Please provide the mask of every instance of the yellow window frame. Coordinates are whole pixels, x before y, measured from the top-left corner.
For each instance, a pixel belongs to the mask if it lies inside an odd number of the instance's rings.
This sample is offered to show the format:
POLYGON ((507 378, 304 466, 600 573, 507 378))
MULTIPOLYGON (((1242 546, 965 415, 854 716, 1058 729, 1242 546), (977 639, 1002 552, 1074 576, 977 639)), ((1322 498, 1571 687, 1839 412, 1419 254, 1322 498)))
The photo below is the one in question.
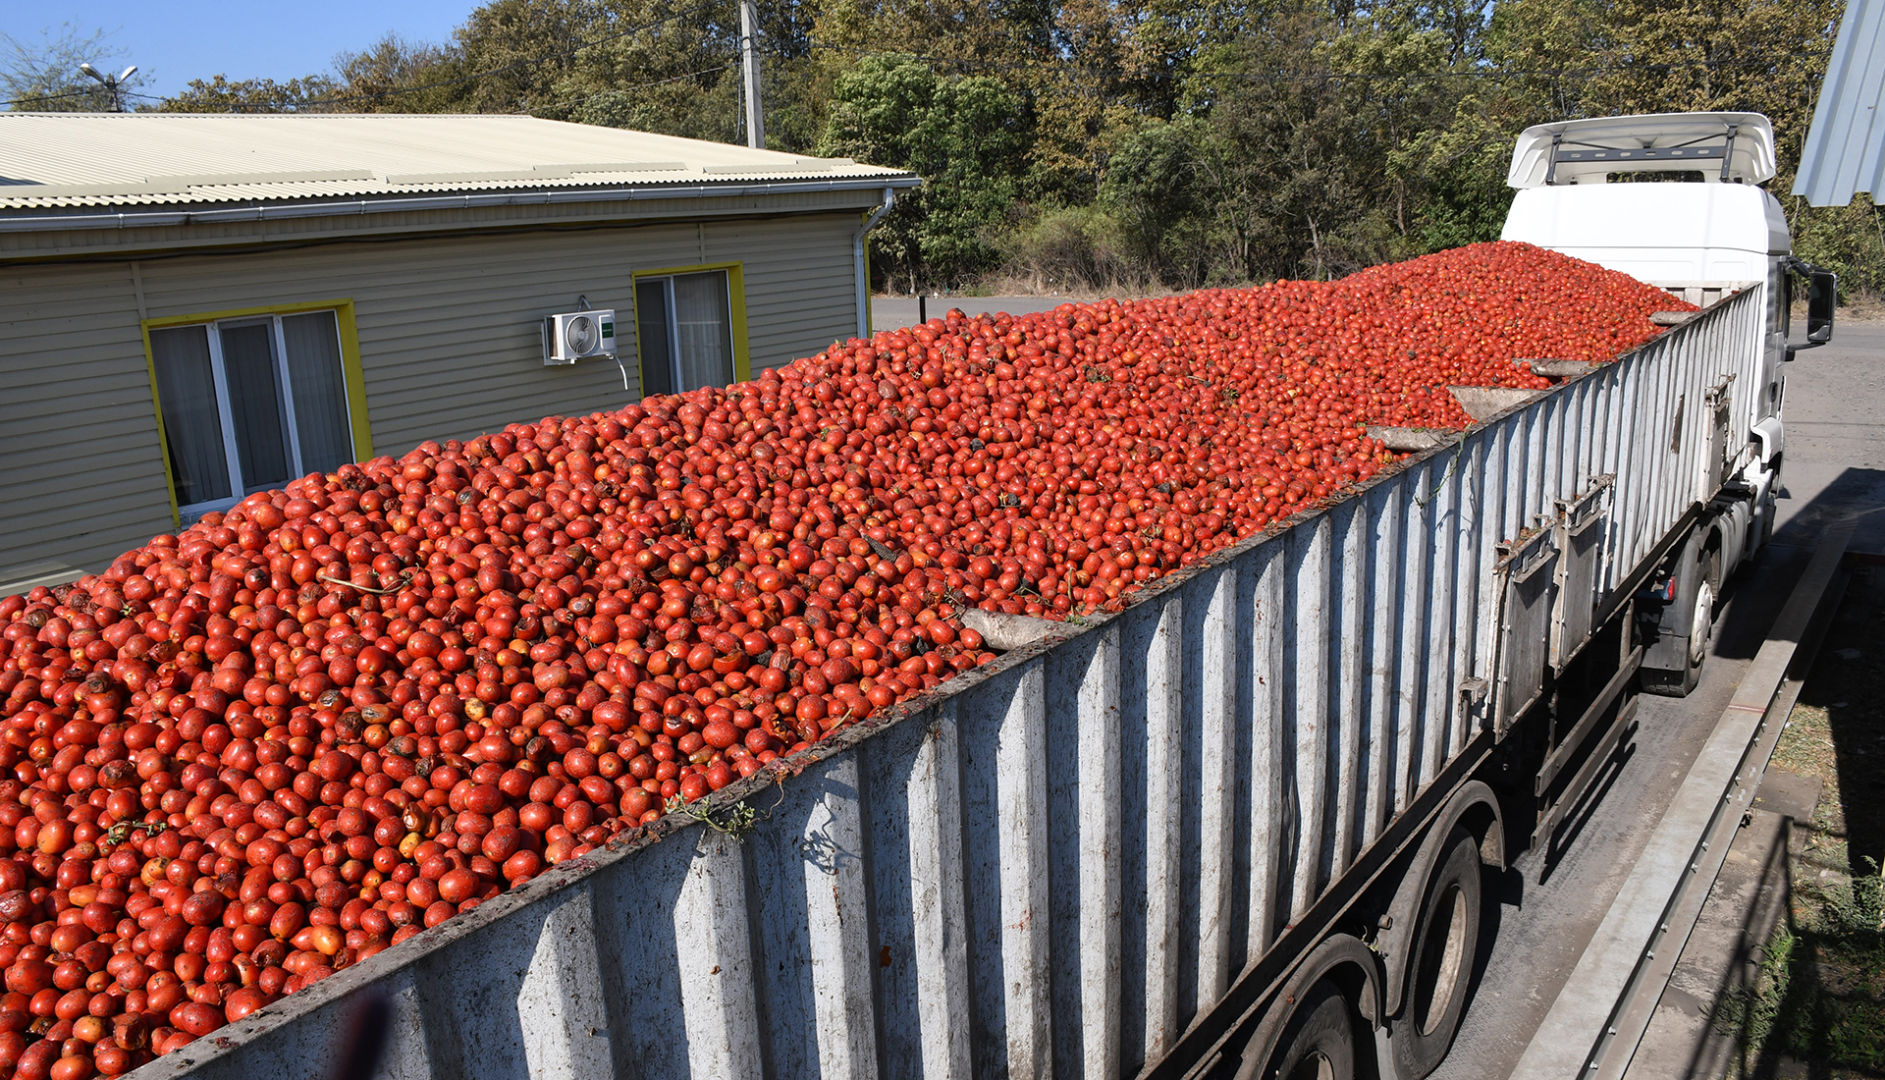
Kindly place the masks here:
POLYGON ((637 270, 631 273, 631 314, 635 330, 638 388, 642 398, 646 398, 645 361, 642 350, 639 315, 639 282, 645 278, 655 278, 721 270, 727 273, 733 357, 734 383, 746 382, 752 379, 747 329, 747 315, 742 262, 721 262, 685 266, 637 270))
MULTIPOLYGON (((874 337, 874 295, 871 288, 872 276, 872 265, 871 246, 867 236, 861 241, 863 258, 863 280, 859 285, 864 294, 865 300, 864 305, 863 335, 866 340, 874 337)), ((861 214, 861 221, 868 224, 872 212, 868 211, 861 214)))
POLYGON ((348 298, 289 304, 261 306, 145 319, 141 324, 141 334, 172 518, 174 527, 181 527, 180 511, 157 383, 151 337, 151 331, 253 317, 303 314, 319 311, 334 311, 337 320, 343 373, 355 461, 365 461, 373 456, 363 371, 353 301, 348 298))

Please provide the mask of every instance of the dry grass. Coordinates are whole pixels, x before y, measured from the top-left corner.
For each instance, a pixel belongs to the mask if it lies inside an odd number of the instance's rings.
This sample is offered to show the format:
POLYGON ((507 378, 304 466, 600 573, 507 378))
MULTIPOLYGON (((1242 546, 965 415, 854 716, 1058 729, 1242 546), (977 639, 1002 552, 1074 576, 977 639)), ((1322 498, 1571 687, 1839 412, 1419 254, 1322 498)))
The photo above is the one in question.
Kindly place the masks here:
MULTIPOLYGON (((1835 323, 1846 322, 1868 323, 1885 322, 1885 297, 1860 294, 1848 298, 1847 302, 1837 309, 1835 323)), ((1793 305, 1791 311, 1792 324, 1802 333, 1806 324, 1807 312, 1804 300, 1798 300, 1793 305)))
POLYGON ((1838 318, 1850 318, 1856 321, 1872 322, 1885 321, 1885 296, 1873 295, 1861 295, 1852 297, 1847 305, 1839 309, 1838 318))
POLYGON ((1070 302, 1091 302, 1109 298, 1134 299, 1156 296, 1174 295, 1176 291, 1147 282, 1114 281, 1098 287, 1070 286, 1048 282, 1037 277, 1002 274, 988 276, 966 287, 959 295, 974 297, 1017 296, 1058 298, 1070 302))

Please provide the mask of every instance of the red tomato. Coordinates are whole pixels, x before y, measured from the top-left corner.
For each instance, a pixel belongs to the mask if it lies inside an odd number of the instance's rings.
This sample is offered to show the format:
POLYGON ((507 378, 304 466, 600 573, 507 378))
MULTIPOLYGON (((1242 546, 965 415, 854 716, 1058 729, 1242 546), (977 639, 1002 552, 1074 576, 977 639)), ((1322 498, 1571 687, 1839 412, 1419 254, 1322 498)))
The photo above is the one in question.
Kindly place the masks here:
POLYGON ((1079 305, 1021 317, 946 317, 836 345, 741 385, 650 399, 614 413, 552 419, 301 478, 126 552, 102 574, 0 601, 0 1076, 116 1075, 406 938, 662 814, 670 799, 695 800, 992 658, 961 614, 968 607, 1054 618, 1121 605, 1152 581, 1347 492, 1394 461, 1368 426, 1465 427, 1449 385, 1544 387, 1524 358, 1609 359, 1657 334, 1647 314, 1688 306, 1627 277, 1523 244, 1478 244, 1342 279, 1079 305))

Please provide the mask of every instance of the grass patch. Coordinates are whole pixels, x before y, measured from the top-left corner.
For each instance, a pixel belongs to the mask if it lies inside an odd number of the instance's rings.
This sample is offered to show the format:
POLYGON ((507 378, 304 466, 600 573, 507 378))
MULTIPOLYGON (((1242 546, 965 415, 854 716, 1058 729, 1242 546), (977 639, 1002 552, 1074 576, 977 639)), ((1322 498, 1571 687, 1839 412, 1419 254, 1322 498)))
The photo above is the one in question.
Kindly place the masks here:
POLYGON ((1783 921, 1768 944, 1759 979, 1751 990, 1734 996, 1723 1009, 1722 1023, 1742 1035, 1745 1061, 1755 1062, 1752 1076, 1778 1075, 1785 1059, 1806 1064, 1812 1077, 1876 1077, 1885 1074, 1885 932, 1880 931, 1885 887, 1875 864, 1868 872, 1806 898, 1807 921, 1795 926, 1783 921))

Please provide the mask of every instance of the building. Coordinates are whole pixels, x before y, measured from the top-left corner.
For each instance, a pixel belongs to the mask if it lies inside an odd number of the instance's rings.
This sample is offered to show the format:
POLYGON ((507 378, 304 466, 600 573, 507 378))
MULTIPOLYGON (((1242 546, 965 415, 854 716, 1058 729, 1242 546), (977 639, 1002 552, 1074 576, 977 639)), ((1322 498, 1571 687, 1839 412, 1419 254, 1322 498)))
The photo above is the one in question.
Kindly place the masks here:
POLYGON ((296 476, 437 439, 463 438, 516 421, 621 407, 648 393, 735 381, 869 329, 864 234, 914 175, 867 165, 516 116, 0 114, 0 595, 99 569, 127 547, 296 476), (588 308, 617 311, 616 357, 546 365, 545 317, 588 308))

